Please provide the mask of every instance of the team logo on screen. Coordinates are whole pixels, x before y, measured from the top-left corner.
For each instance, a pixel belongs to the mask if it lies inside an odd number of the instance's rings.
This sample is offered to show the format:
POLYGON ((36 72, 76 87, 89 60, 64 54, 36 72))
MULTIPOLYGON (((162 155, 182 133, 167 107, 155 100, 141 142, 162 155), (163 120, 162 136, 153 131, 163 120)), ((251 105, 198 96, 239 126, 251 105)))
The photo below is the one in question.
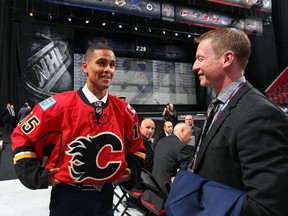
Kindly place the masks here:
POLYGON ((149 3, 147 3, 146 8, 148 11, 152 11, 154 8, 153 4, 149 3))
POLYGON ((124 6, 125 4, 126 6, 126 1, 124 0, 114 0, 115 5, 119 6, 120 7, 124 6))

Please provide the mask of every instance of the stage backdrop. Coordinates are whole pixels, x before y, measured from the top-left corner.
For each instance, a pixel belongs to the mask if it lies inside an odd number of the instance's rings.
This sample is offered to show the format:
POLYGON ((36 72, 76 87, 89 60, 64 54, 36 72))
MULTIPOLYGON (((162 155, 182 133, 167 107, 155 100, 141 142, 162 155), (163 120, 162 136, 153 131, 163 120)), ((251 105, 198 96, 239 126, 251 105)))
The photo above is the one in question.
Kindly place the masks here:
POLYGON ((193 48, 180 44, 159 43, 141 37, 137 37, 132 40, 128 38, 107 36, 100 32, 93 31, 93 34, 86 32, 78 31, 68 28, 49 25, 25 24, 21 24, 19 48, 20 52, 21 78, 19 83, 20 87, 19 93, 22 105, 26 101, 34 105, 54 94, 70 90, 81 88, 86 82, 86 78, 81 68, 84 52, 91 44, 100 43, 106 43, 110 45, 117 55, 116 73, 109 92, 114 95, 125 96, 127 101, 133 105, 163 105, 170 102, 176 105, 197 105, 196 94, 197 96, 196 88, 195 73, 192 72, 192 63, 187 61, 194 58, 193 48), (74 38, 77 43, 74 48, 74 38), (74 55, 75 49, 79 52, 74 55), (79 36, 72 36, 75 34, 79 36))
POLYGON ((27 101, 34 105, 53 94, 73 89, 73 43, 74 31, 69 28, 45 25, 29 24, 22 23, 20 27, 20 50, 21 78, 19 92, 22 102, 27 101))

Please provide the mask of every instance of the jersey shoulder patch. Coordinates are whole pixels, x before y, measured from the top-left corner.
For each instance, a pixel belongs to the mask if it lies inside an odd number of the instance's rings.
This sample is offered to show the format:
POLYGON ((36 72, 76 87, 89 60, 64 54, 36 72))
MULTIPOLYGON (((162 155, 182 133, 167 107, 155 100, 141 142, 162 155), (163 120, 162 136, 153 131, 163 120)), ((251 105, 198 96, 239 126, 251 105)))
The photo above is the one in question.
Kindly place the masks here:
POLYGON ((52 96, 48 98, 39 103, 39 104, 44 111, 46 110, 55 104, 56 104, 56 100, 52 97, 54 96, 52 96))
POLYGON ((127 104, 126 109, 125 109, 128 114, 132 117, 134 117, 136 113, 136 112, 130 104, 127 104))

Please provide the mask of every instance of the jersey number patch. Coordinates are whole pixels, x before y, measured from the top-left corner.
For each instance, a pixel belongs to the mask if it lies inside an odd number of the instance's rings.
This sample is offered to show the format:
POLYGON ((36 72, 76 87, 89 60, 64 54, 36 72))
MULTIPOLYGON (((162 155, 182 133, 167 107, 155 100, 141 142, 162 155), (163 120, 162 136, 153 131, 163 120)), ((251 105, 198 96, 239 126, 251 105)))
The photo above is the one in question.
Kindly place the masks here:
POLYGON ((21 131, 22 130, 24 134, 30 134, 36 127, 36 126, 40 124, 40 120, 34 115, 28 119, 27 118, 27 122, 26 120, 21 127, 21 131))

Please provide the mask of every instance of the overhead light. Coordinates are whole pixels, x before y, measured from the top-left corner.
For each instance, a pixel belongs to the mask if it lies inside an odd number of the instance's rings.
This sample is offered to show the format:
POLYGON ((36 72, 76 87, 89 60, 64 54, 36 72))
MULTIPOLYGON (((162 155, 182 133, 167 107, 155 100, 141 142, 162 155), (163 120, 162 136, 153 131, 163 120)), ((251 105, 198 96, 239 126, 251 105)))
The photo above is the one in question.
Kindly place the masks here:
POLYGON ((166 34, 166 31, 164 30, 161 32, 164 34, 166 34))
POLYGON ((176 37, 179 35, 176 31, 175 34, 176 37))
POLYGON ((67 19, 70 23, 72 21, 72 17, 68 17, 67 19))
POLYGON ((191 34, 188 34, 187 37, 190 38, 191 38, 191 34))
POLYGON ((33 17, 34 15, 33 11, 30 11, 29 14, 29 16, 33 17))
POLYGON ((50 14, 48 15, 49 19, 53 19, 53 16, 50 14))
POLYGON ((138 27, 136 26, 134 28, 136 32, 138 29, 138 27))
POLYGON ((102 22, 102 26, 106 26, 106 22, 104 22, 106 21, 102 22))
POLYGON ((85 21, 86 24, 89 24, 90 22, 89 18, 88 20, 87 18, 85 21))
POLYGON ((118 27, 121 28, 124 26, 121 24, 119 24, 118 27))
POLYGON ((152 32, 151 28, 149 28, 148 31, 151 32, 152 32))

